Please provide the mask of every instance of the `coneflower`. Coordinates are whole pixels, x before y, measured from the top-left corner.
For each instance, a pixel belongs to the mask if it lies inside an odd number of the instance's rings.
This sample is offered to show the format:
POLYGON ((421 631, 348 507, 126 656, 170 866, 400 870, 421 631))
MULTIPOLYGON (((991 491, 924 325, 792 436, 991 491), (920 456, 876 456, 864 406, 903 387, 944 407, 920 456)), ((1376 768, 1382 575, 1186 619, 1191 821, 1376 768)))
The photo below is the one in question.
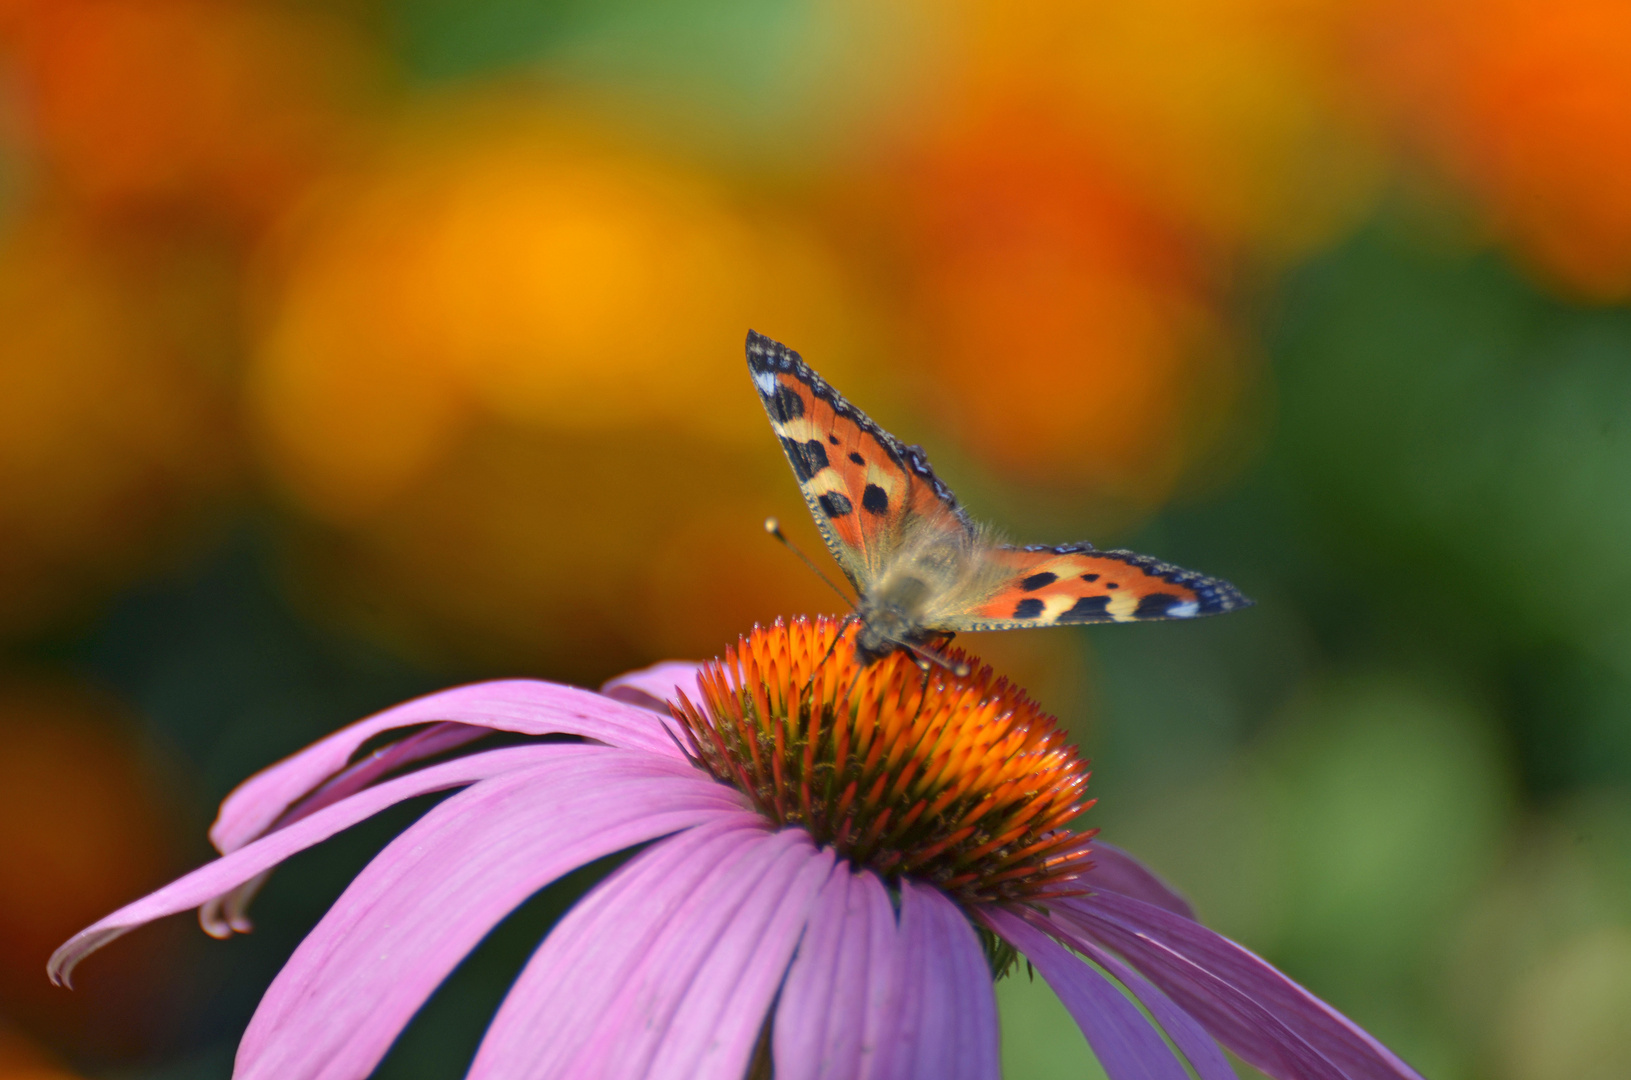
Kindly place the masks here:
POLYGON ((274 979, 240 1043, 235 1076, 335 1080, 367 1076, 430 993, 495 925, 534 892, 576 868, 629 847, 647 845, 582 898, 543 940, 495 1016, 468 1074, 471 1078, 664 1077, 998 1078, 995 979, 1023 955, 1060 995, 1112 1080, 1220 1080, 1235 1076, 1218 1044, 1282 1080, 1420 1078, 1378 1042, 1258 957, 1201 926, 1184 901, 1128 855, 1070 826, 1086 807, 1087 770, 1054 721, 1014 686, 973 661, 922 672, 905 653, 861 665, 843 623, 823 618, 757 629, 709 665, 666 664, 610 682, 600 694, 538 681, 490 682, 429 695, 350 726, 249 780, 228 798, 210 835, 224 856, 79 933, 52 957, 51 976, 61 982, 87 953, 141 923, 193 908, 218 937, 247 929, 246 901, 277 862, 394 803, 427 792, 461 787, 393 841, 361 872, 274 979), (481 750, 427 764, 495 730, 579 738, 481 750), (358 749, 385 732, 430 724, 359 760, 358 749))

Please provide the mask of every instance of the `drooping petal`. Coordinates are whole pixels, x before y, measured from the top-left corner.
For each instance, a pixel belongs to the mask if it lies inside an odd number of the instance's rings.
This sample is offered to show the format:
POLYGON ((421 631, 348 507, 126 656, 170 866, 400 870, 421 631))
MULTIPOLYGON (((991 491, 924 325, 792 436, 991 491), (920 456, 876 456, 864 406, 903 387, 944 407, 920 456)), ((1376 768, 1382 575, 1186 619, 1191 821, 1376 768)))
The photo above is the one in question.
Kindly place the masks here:
MULTIPOLYGON (((561 744, 504 748, 451 761, 379 784, 311 815, 289 827, 225 855, 117 911, 75 935, 53 954, 47 970, 54 981, 66 984, 75 965, 87 955, 133 928, 166 916, 193 909, 248 882, 285 859, 398 802, 421 794, 463 786, 492 776, 549 762, 566 750, 582 749, 561 744)), ((671 768, 687 768, 675 761, 671 768)))
POLYGON ((1121 982, 1146 1008, 1189 1061, 1200 1080, 1238 1080, 1238 1076, 1216 1043, 1199 1024, 1156 987, 1115 956, 1069 928, 1050 923, 1050 928, 1063 936, 1078 950, 1121 982))
POLYGON ((369 786, 397 769, 470 743, 491 733, 492 728, 442 721, 389 744, 346 767, 293 804, 274 822, 273 827, 282 827, 369 786))
POLYGON ((899 955, 895 910, 884 885, 872 871, 849 872, 841 863, 818 895, 779 999, 773 1030, 773 1056, 777 1080, 863 1080, 874 1075, 873 1068, 885 1032, 894 1030, 904 977, 893 962, 899 955))
POLYGON ((899 987, 898 1025, 879 1031, 878 1062, 872 1074, 880 1080, 995 1080, 1000 1074, 999 1029, 989 967, 974 930, 960 909, 937 889, 905 879, 901 882, 898 942, 901 955, 894 969, 906 979, 899 987))
POLYGON ((587 862, 668 833, 744 813, 740 796, 686 766, 661 758, 602 746, 560 746, 556 761, 493 778, 443 802, 395 839, 364 869, 301 945, 268 989, 239 1046, 235 1076, 241 1080, 355 1080, 371 1073, 402 1028, 451 970, 500 920, 539 888, 587 862))
MULTIPOLYGON (((443 721, 392 743, 349 766, 292 805, 269 826, 267 832, 279 829, 368 787, 396 770, 467 744, 491 733, 491 729, 443 721)), ((200 907, 199 922, 207 934, 224 940, 234 933, 248 933, 253 928, 247 913, 250 903, 269 877, 268 871, 200 907)))
POLYGON ((702 665, 693 662, 665 661, 640 670, 626 673, 606 682, 600 689, 600 693, 611 698, 668 715, 668 702, 676 698, 676 691, 681 691, 692 701, 702 699, 696 676, 702 665))
POLYGON ((1421 1080, 1416 1072, 1367 1033, 1253 953, 1196 923, 1141 901, 1108 892, 1057 902, 1051 912, 1054 922, 1070 926, 1115 950, 1239 1056, 1272 1076, 1286 1078, 1329 1077, 1333 1080, 1421 1080))
POLYGON ((637 857, 571 911, 530 961, 495 1018, 469 1075, 472 1080, 532 1077, 742 1077, 817 892, 832 872, 833 855, 815 847, 803 830, 766 831, 761 821, 751 828, 700 828, 637 857))
POLYGON ((1101 840, 1094 840, 1091 851, 1093 867, 1078 880, 1091 889, 1114 891, 1156 905, 1183 917, 1193 919, 1195 914, 1187 900, 1158 876, 1126 851, 1101 840))
POLYGON ((1021 917, 994 907, 983 914, 990 927, 1027 957, 1042 974, 1077 1023, 1110 1080, 1187 1080, 1187 1071, 1149 1020, 1109 979, 1021 917))
POLYGON ((1059 905, 1052 909, 1052 923, 1119 950, 1135 968, 1165 990, 1178 1004, 1235 1053, 1273 1077, 1283 1080, 1349 1080, 1344 1072, 1256 1000, 1228 982, 1161 945, 1143 940, 1138 928, 1076 912, 1068 913, 1059 905))
POLYGON ((410 701, 350 725, 248 779, 227 797, 209 834, 217 849, 228 853, 260 835, 305 796, 346 769, 357 748, 384 731, 426 723, 445 722, 535 735, 575 734, 613 746, 644 751, 675 759, 684 758, 664 722, 650 712, 577 688, 534 680, 502 680, 475 684, 441 692, 410 701))

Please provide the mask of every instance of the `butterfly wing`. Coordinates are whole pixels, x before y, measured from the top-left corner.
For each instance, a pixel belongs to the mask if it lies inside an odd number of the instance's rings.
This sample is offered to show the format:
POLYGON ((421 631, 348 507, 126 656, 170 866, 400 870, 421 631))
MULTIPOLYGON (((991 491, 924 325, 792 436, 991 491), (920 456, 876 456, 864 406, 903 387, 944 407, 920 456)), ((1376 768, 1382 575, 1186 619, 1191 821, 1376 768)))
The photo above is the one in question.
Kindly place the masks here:
POLYGON ((1245 608, 1253 603, 1228 582, 1181 568, 1144 555, 1122 550, 1100 551, 1085 545, 997 547, 985 553, 990 578, 962 611, 937 618, 932 628, 955 631, 978 631, 1102 622, 1124 622, 1191 618, 1245 608))
POLYGON ((772 426, 783 447, 822 538, 852 584, 865 594, 909 536, 928 526, 973 535, 973 527, 948 488, 934 475, 921 448, 904 445, 848 402, 787 347, 750 330, 746 347, 748 366, 772 426))

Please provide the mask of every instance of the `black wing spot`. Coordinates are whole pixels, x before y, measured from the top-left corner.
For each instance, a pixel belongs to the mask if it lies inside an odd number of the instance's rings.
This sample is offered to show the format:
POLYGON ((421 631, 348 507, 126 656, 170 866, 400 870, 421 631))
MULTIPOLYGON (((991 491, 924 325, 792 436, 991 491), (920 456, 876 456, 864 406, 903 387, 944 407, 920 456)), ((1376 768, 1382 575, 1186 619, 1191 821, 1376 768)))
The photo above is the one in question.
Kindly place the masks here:
POLYGON ((889 513, 889 501, 887 492, 880 486, 875 484, 867 484, 863 492, 862 507, 871 514, 880 516, 889 513))
POLYGON ((1120 587, 1120 583, 1112 581, 1105 584, 1105 588, 1110 589, 1117 589, 1120 587))
POLYGON ((856 465, 864 466, 866 463, 864 458, 857 452, 852 451, 848 455, 849 460, 856 465))
POLYGON ((852 512, 853 506, 848 497, 838 492, 832 492, 819 495, 817 502, 825 513, 830 517, 834 518, 844 516, 852 512))
POLYGON ((1142 598, 1134 613, 1134 618, 1159 618, 1165 616, 1171 607, 1182 602, 1182 598, 1174 594, 1160 593, 1152 593, 1142 598))
POLYGON ((1096 596, 1081 597, 1073 607, 1061 614, 1058 621, 1064 623, 1104 621, 1113 618, 1106 609, 1108 597, 1101 595, 1096 596))
POLYGON ((781 437, 781 441, 793 467, 799 483, 807 483, 815 474, 828 467, 829 462, 825 448, 819 440, 813 440, 802 442, 786 437, 781 437))
POLYGON ((765 399, 769 413, 779 423, 784 424, 804 416, 804 404, 800 396, 788 387, 778 382, 775 391, 765 399))
POLYGON ((1082 580, 1091 583, 1099 580, 1100 576, 1098 573, 1087 573, 1081 575, 1082 580))
POLYGON ((1022 589, 1026 591, 1033 591, 1053 583, 1057 580, 1057 573, 1043 571, 1026 577, 1020 584, 1022 589))
POLYGON ((1030 619, 1038 617, 1044 610, 1044 601, 1039 598, 1027 598, 1022 600, 1017 604, 1012 617, 1016 619, 1030 619))
POLYGON ((827 437, 829 442, 834 445, 838 445, 840 443, 840 439, 834 433, 829 433, 827 437))

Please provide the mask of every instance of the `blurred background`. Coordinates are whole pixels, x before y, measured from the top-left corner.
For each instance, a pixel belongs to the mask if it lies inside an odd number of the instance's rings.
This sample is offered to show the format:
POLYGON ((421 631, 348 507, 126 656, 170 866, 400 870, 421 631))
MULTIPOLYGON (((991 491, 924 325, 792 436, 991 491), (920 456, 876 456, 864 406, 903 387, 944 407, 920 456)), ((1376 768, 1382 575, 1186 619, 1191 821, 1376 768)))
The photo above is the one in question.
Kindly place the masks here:
MULTIPOLYGON (((292 862, 262 895, 255 936, 217 944, 180 918, 127 938, 86 965, 72 994, 46 984, 45 956, 74 930, 210 855, 203 833, 220 798, 243 777, 337 726, 412 694, 479 677, 527 674, 589 683, 664 657, 708 657, 757 619, 834 608, 834 598, 759 529, 769 513, 819 547, 742 367, 748 326, 790 343, 885 426, 923 445, 970 508, 1018 540, 1128 545, 1236 581, 1259 606, 1210 622, 988 635, 973 644, 1065 720, 1095 764, 1093 821, 1190 893, 1207 921, 1283 966, 1439 1080, 1620 1078, 1631 1053, 1631 10, 1620 0, 884 0, 0 0, 0 1078, 224 1078, 248 1013, 283 959, 366 858, 422 806, 407 806, 292 862)), ((401 1080, 458 1076, 526 950, 585 881, 551 888, 506 923, 435 998, 381 1069, 401 1080)), ((1043 983, 1001 983, 1010 1077, 1093 1076, 1084 1045, 1043 983)))

